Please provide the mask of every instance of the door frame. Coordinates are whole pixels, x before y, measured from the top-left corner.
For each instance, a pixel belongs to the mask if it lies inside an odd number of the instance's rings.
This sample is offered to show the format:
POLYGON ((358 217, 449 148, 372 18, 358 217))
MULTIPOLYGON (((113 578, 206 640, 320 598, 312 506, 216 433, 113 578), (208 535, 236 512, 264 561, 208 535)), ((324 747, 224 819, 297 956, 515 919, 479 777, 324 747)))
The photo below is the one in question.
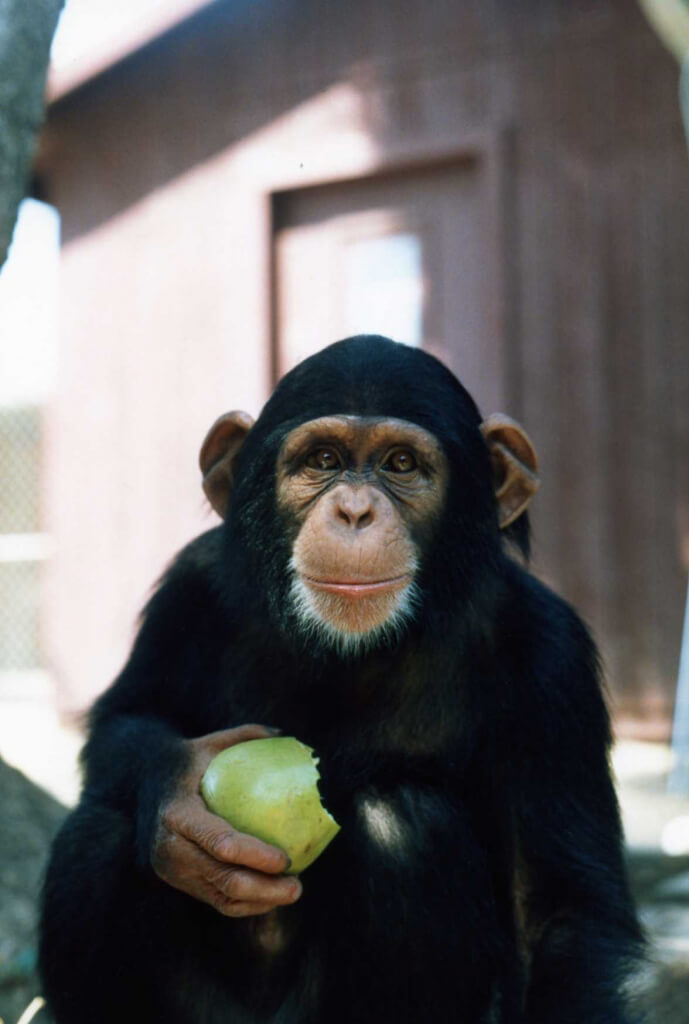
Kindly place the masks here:
POLYGON ((514 164, 513 133, 505 127, 469 133, 428 146, 419 137, 377 153, 355 172, 349 170, 312 173, 300 168, 300 175, 286 175, 263 195, 268 305, 269 360, 272 390, 278 379, 278 331, 276 247, 277 207, 284 194, 326 185, 345 184, 433 170, 467 162, 478 164, 485 173, 488 265, 495 277, 491 290, 495 298, 491 305, 491 330, 495 333, 497 350, 500 354, 500 365, 497 369, 503 383, 503 406, 518 411, 518 359, 516 321, 516 282, 513 268, 517 262, 508 258, 516 242, 511 190, 515 177, 511 171, 514 164))

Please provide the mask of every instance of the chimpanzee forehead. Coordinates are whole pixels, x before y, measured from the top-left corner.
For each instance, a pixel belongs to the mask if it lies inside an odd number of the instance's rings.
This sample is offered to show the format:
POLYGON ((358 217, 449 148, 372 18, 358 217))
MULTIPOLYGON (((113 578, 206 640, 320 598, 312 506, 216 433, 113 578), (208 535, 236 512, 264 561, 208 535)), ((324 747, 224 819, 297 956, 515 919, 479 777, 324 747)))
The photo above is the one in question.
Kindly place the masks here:
POLYGON ((281 380, 259 418, 260 432, 272 433, 283 424, 289 430, 300 423, 330 415, 348 415, 405 420, 423 427, 439 438, 450 437, 480 424, 481 416, 472 398, 450 371, 439 361, 427 353, 379 336, 361 335, 335 343, 298 365, 281 380))
POLYGON ((434 435, 418 425, 405 420, 391 418, 343 415, 321 417, 299 425, 287 434, 281 447, 279 459, 281 464, 287 464, 316 444, 344 446, 356 460, 363 460, 374 453, 395 446, 410 446, 427 462, 439 469, 445 466, 442 450, 434 435))

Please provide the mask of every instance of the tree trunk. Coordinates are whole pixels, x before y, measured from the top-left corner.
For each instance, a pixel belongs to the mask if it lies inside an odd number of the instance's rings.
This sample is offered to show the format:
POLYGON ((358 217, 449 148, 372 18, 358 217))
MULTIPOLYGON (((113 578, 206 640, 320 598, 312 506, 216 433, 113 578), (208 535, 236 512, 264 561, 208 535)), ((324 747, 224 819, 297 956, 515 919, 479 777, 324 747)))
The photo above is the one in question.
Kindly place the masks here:
POLYGON ((42 124, 44 109, 44 92, 51 42, 63 0, 0 0, 0 267, 4 262, 12 235, 18 205, 26 192, 38 132, 42 124))

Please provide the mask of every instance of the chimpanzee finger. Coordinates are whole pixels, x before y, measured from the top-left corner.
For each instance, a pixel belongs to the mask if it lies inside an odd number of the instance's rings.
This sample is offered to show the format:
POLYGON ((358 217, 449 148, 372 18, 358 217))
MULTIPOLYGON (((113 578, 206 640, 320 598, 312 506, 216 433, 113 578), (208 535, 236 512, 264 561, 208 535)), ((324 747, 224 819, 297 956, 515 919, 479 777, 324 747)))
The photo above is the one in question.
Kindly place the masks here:
POLYGON ((245 916, 251 913, 263 913, 277 906, 293 903, 301 894, 301 884, 296 878, 276 877, 244 869, 222 866, 191 841, 178 837, 173 844, 176 848, 174 857, 167 857, 163 854, 154 861, 154 868, 159 877, 168 884, 194 898, 210 905, 221 912, 230 916, 245 916), (235 913, 234 904, 243 908, 235 913))
POLYGON ((212 904, 216 910, 224 916, 235 918, 242 918, 252 916, 260 916, 270 913, 274 908, 268 905, 255 903, 237 902, 224 898, 221 894, 218 894, 216 902, 212 904))
POLYGON ((219 870, 215 864, 206 877, 223 896, 235 903, 257 904, 270 907, 293 904, 300 896, 302 891, 301 882, 295 877, 279 877, 263 875, 250 870, 237 868, 224 868, 219 870))
POLYGON ((206 810, 200 796, 198 800, 185 801, 183 815, 175 816, 174 811, 165 822, 166 827, 194 843, 215 860, 231 865, 240 865, 268 874, 281 874, 288 869, 290 861, 284 851, 261 840, 236 830, 222 819, 206 810))
POLYGON ((222 751, 237 744, 251 740, 269 738, 276 735, 276 730, 259 724, 250 723, 244 725, 207 734, 189 741, 193 752, 195 773, 202 775, 213 757, 222 751))

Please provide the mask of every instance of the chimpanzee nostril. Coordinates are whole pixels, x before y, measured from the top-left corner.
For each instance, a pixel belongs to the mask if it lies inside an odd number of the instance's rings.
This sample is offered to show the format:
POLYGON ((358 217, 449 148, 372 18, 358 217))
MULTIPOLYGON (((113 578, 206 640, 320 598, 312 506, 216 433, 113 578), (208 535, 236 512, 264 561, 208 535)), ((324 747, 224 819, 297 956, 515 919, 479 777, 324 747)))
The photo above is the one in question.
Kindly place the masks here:
POLYGON ((337 515, 346 525, 356 529, 362 529, 370 525, 373 521, 373 516, 371 510, 367 508, 362 512, 343 507, 341 504, 337 510, 337 515))
POLYGON ((369 495, 365 492, 350 490, 338 492, 335 501, 335 511, 337 518, 353 529, 363 529, 369 526, 374 520, 374 511, 372 502, 369 495))

